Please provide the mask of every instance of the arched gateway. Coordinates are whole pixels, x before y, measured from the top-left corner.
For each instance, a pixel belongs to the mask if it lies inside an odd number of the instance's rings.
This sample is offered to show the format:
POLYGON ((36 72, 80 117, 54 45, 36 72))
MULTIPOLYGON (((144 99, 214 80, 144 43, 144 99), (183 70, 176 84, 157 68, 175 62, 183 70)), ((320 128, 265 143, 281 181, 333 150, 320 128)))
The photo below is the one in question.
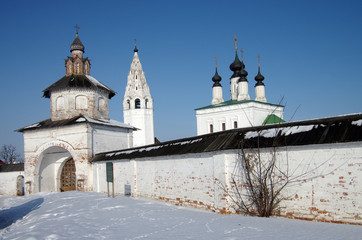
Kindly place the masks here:
POLYGON ((36 170, 38 178, 38 183, 39 191, 46 192, 54 192, 63 191, 76 190, 76 170, 75 163, 72 156, 70 152, 64 148, 57 146, 51 146, 45 150, 40 154, 36 166, 37 164, 36 170))

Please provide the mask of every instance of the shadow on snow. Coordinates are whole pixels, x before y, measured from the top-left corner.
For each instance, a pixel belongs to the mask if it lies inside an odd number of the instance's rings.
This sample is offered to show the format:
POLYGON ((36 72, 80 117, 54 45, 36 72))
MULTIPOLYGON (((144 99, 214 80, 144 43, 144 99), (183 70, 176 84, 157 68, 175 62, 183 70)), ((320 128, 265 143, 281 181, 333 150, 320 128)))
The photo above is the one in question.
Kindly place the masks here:
POLYGON ((32 200, 21 205, 9 208, 10 209, 1 210, 0 213, 0 229, 6 228, 18 220, 21 219, 29 213, 34 210, 38 208, 44 202, 44 198, 39 198, 32 200))

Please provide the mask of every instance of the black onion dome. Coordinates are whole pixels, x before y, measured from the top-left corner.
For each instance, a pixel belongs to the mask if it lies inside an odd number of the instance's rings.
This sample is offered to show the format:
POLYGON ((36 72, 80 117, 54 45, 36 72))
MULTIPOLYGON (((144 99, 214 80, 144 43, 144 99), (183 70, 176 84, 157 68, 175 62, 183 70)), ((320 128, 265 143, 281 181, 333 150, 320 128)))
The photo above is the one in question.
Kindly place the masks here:
POLYGON ((240 61, 238 57, 237 52, 236 53, 235 59, 234 61, 230 66, 230 70, 234 72, 236 71, 240 71, 242 69, 243 65, 241 61, 240 61))
POLYGON ((84 52, 85 47, 84 46, 80 40, 78 36, 78 34, 76 34, 76 37, 71 45, 70 49, 70 53, 71 52, 75 50, 79 50, 83 52, 84 52))
POLYGON ((245 65, 242 60, 241 65, 242 63, 242 68, 239 74, 240 76, 239 80, 238 82, 242 81, 246 81, 247 83, 247 79, 248 73, 245 69, 245 65))
POLYGON ((213 87, 217 86, 221 86, 220 82, 222 79, 219 75, 217 71, 217 67, 216 70, 215 74, 212 79, 213 83, 214 81, 213 87))
POLYGON ((260 67, 258 67, 258 73, 256 77, 255 78, 256 82, 257 80, 256 86, 260 85, 264 85, 264 83, 262 82, 265 78, 264 77, 260 72, 260 67))

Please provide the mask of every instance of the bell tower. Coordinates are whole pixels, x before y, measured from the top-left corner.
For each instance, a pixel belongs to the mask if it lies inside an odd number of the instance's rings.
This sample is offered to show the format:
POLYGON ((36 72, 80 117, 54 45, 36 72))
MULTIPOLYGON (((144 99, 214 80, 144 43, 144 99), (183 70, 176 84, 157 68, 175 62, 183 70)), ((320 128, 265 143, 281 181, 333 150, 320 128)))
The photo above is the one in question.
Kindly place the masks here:
POLYGON ((130 70, 128 74, 127 84, 123 101, 123 108, 124 122, 131 125, 138 130, 133 132, 133 147, 154 144, 154 129, 153 106, 153 99, 150 93, 149 87, 146 81, 145 74, 142 69, 142 66, 138 55, 138 51, 135 40, 134 56, 132 61, 130 70))

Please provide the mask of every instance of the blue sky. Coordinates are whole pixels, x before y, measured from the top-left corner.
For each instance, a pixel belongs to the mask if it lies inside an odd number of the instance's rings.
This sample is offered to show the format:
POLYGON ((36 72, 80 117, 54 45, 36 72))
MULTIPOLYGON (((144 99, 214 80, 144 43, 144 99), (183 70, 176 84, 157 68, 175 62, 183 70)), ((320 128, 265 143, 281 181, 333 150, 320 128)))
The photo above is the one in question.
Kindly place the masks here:
POLYGON ((22 134, 14 130, 50 117, 49 99, 42 98, 42 91, 65 74, 64 59, 70 55, 69 48, 75 36, 75 24, 80 25, 79 36, 85 47, 85 56, 90 58, 92 66, 90 74, 119 93, 110 102, 110 118, 123 122, 122 102, 136 38, 140 58, 154 101, 155 135, 162 141, 196 135, 196 121, 194 109, 211 104, 212 84, 211 79, 215 71, 214 55, 218 56, 218 71, 222 79, 224 100, 230 99, 229 79, 232 74, 229 67, 235 56, 233 35, 238 36, 238 46, 244 50, 244 60, 248 74, 250 96, 254 99, 254 78, 257 73, 257 55, 261 54, 261 70, 265 78, 267 102, 278 103, 284 98, 286 120, 299 120, 362 112, 362 1, 356 1, 164 1, 62 1, 2 1, 0 11, 0 75, 1 87, 0 92, 2 112, 0 120, 0 146, 13 143, 21 154, 23 150, 22 134))

